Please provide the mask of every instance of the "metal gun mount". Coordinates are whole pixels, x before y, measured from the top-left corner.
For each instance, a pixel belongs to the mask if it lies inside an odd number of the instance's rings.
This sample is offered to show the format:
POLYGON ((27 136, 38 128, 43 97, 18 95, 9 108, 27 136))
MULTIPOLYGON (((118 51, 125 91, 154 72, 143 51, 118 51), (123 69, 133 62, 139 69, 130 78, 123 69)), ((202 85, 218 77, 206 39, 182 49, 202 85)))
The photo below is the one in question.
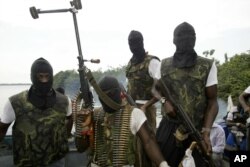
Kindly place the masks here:
POLYGON ((50 13, 55 13, 70 12, 78 12, 76 11, 82 9, 82 5, 80 0, 72 0, 74 1, 70 1, 70 4, 72 8, 65 9, 61 9, 47 10, 36 9, 33 5, 33 7, 30 7, 30 11, 31 15, 33 18, 34 19, 35 19, 39 18, 39 14, 50 13))
POLYGON ((77 22, 76 14, 78 11, 78 10, 82 9, 82 7, 81 0, 72 0, 74 1, 70 1, 71 8, 65 9, 61 9, 45 10, 37 9, 34 6, 29 8, 30 10, 31 15, 33 19, 37 19, 39 18, 39 14, 50 13, 56 13, 71 12, 73 16, 75 31, 77 43, 79 56, 78 55, 79 65, 81 69, 84 65, 84 62, 99 63, 100 63, 100 60, 98 59, 93 59, 89 60, 83 59, 82 53, 80 40, 78 27, 77 22))

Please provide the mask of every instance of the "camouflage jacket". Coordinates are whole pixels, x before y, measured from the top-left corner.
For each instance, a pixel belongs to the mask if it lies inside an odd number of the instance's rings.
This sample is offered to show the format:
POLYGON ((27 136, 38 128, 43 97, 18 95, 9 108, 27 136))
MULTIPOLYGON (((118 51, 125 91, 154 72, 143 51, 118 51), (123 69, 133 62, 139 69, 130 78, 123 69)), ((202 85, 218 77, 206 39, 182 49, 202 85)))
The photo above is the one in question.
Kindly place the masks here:
POLYGON ((68 150, 67 139, 67 134, 66 130, 65 121, 67 111, 68 101, 66 97, 56 92, 56 104, 51 108, 43 110, 37 108, 33 105, 27 100, 28 92, 29 91, 25 91, 11 97, 10 96, 10 101, 15 112, 15 122, 13 126, 13 151, 14 161, 15 165, 20 166, 45 166, 57 160, 61 159, 65 155, 68 150))
POLYGON ((212 60, 211 60, 197 56, 197 63, 193 66, 189 68, 176 68, 172 66, 173 57, 167 58, 162 61, 161 70, 161 77, 171 93, 171 95, 175 101, 173 102, 182 106, 185 112, 187 112, 191 120, 194 124, 196 128, 200 130, 203 124, 204 114, 206 110, 207 105, 206 90, 206 84, 209 73, 212 66, 212 60))
POLYGON ((143 62, 135 65, 132 65, 131 60, 128 64, 126 70, 126 76, 128 80, 128 92, 134 100, 148 100, 152 98, 151 90, 154 82, 154 80, 149 74, 149 70, 148 70, 150 62, 152 59, 156 59, 160 60, 157 57, 149 55, 146 55, 146 56, 143 62))

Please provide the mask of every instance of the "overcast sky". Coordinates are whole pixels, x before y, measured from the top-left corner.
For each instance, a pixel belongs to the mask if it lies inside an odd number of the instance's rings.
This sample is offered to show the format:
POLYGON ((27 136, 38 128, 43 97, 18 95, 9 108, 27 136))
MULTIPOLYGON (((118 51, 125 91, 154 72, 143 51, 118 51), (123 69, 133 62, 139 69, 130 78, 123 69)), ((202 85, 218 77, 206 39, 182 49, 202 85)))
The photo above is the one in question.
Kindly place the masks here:
MULTIPOLYGON (((137 0, 82 0, 83 9, 78 11, 77 17, 83 55, 85 59, 97 58, 101 59, 101 64, 85 64, 92 70, 102 69, 104 70, 111 66, 116 67, 127 64, 131 56, 127 40, 128 35, 131 30, 136 30, 141 31, 144 37, 144 42, 145 48, 150 54, 155 55, 162 59, 173 55, 175 48, 173 42, 173 32, 176 26, 185 21, 193 25, 196 31, 196 37, 197 37, 195 49, 200 56, 204 50, 215 49, 214 57, 223 63, 225 52, 230 58, 235 54, 245 52, 250 49, 250 23, 249 19, 250 15, 250 0, 137 0)), ((51 63, 54 69, 54 74, 60 71, 78 69, 78 53, 75 36, 73 21, 71 13, 50 14, 40 14, 38 19, 33 19, 30 14, 29 7, 34 6, 38 9, 45 10, 70 8, 70 0, 0 0, 0 83, 30 83, 30 68, 33 61, 39 57, 43 57, 51 63)))

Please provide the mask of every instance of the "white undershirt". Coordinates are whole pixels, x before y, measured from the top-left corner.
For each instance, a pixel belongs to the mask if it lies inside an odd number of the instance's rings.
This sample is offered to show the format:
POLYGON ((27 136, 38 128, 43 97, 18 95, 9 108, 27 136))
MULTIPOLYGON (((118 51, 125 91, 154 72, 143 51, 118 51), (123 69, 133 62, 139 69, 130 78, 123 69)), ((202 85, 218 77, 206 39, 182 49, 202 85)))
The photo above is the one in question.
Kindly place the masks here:
POLYGON ((161 62, 157 59, 154 58, 152 59, 151 60, 148 67, 148 71, 150 76, 155 79, 159 79, 157 77, 158 73, 157 75, 158 71, 157 73, 158 68, 161 64, 161 62))
POLYGON ((137 108, 134 108, 131 114, 130 121, 130 129, 132 133, 133 134, 135 135, 140 129, 142 125, 147 119, 143 111, 137 108))
POLYGON ((207 87, 218 84, 217 73, 217 68, 215 64, 215 62, 213 62, 212 66, 209 73, 206 84, 206 88, 207 87))
POLYGON ((244 91, 244 93, 250 94, 250 86, 248 86, 244 91))
MULTIPOLYGON (((0 115, 0 121, 3 123, 7 124, 12 123, 16 119, 14 110, 9 100, 9 98, 5 104, 4 108, 0 115)), ((69 106, 68 104, 67 114, 66 115, 68 116, 72 114, 72 106, 71 101, 68 97, 69 106)))

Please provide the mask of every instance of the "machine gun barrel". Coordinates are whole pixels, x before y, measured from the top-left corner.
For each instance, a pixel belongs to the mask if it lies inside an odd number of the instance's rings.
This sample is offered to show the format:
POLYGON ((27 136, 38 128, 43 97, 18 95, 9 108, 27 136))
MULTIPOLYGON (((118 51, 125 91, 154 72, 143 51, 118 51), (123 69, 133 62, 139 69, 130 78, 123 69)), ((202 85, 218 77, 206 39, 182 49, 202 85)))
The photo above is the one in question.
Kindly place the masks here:
POLYGON ((76 130, 75 135, 75 141, 77 149, 79 152, 83 152, 86 148, 93 135, 90 133, 91 131, 91 126, 90 129, 86 132, 90 132, 86 136, 85 134, 82 125, 83 121, 84 121, 86 116, 81 115, 77 115, 79 110, 80 112, 82 108, 87 109, 93 110, 93 102, 94 102, 92 93, 90 89, 88 81, 86 77, 86 73, 85 72, 87 68, 84 64, 85 61, 89 61, 93 63, 98 63, 101 61, 97 59, 95 60, 87 60, 83 59, 82 51, 81 47, 80 38, 77 21, 76 13, 77 13, 79 9, 82 9, 81 1, 79 0, 74 0, 70 2, 71 6, 72 7, 68 9, 64 9, 44 10, 37 9, 34 7, 30 7, 30 11, 31 15, 34 19, 38 19, 39 18, 39 14, 50 13, 54 13, 71 12, 73 17, 75 33, 76 37, 78 51, 78 55, 77 57, 79 64, 78 73, 79 71, 80 83, 80 90, 73 104, 73 119, 75 123, 76 130))

